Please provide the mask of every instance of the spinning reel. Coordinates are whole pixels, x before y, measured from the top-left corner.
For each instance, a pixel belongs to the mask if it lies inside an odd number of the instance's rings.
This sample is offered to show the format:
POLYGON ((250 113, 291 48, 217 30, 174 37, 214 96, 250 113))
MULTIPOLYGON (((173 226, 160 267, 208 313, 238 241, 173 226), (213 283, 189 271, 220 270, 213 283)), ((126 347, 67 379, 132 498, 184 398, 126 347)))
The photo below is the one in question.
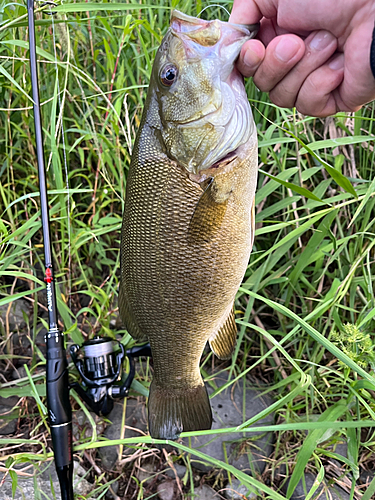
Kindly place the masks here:
POLYGON ((92 339, 84 342, 82 346, 75 344, 70 347, 70 353, 73 361, 82 379, 82 385, 76 382, 71 385, 85 402, 92 411, 99 415, 108 415, 112 409, 114 404, 114 399, 123 398, 128 396, 130 387, 135 375, 135 365, 134 358, 141 356, 151 356, 151 350, 149 344, 133 347, 125 351, 123 345, 118 341, 114 340, 109 337, 99 337, 97 336, 92 339), (126 355, 129 361, 129 372, 123 383, 119 381, 123 360, 126 355))

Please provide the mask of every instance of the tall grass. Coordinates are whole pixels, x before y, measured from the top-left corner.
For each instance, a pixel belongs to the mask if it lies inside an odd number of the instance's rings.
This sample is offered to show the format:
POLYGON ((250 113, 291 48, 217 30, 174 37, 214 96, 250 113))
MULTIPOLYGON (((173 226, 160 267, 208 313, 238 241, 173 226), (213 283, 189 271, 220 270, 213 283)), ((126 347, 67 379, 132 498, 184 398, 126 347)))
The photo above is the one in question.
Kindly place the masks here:
MULTIPOLYGON (((342 113, 324 120, 301 116, 294 110, 277 108, 249 81, 247 87, 259 133, 259 170, 255 244, 244 281, 235 300, 240 338, 231 364, 229 385, 248 375, 260 378, 276 399, 271 408, 242 425, 242 430, 250 435, 256 430, 256 420, 275 411, 275 424, 268 427, 276 436, 275 448, 262 477, 251 477, 222 462, 175 442, 176 455, 193 453, 217 467, 225 469, 266 498, 287 499, 306 470, 317 473, 317 483, 333 477, 329 462, 333 457, 343 465, 337 480, 350 494, 350 498, 368 500, 375 490, 375 479, 366 491, 358 481, 360 470, 374 467, 375 366, 374 341, 375 312, 374 295, 374 104, 350 115, 342 113), (337 442, 347 442, 347 458, 334 452, 337 442), (286 476, 290 481, 285 494, 280 491, 286 476), (284 463, 286 475, 277 474, 284 463)), ((69 341, 80 342, 96 334, 121 336, 125 345, 132 340, 124 329, 112 326, 117 317, 117 290, 119 275, 119 240, 127 171, 133 142, 139 123, 155 52, 167 28, 171 7, 197 16, 207 2, 157 0, 149 3, 66 3, 38 9, 37 20, 39 72, 52 225, 53 253, 57 267, 59 313, 69 341)), ((32 419, 36 438, 22 450, 23 436, 0 440, 4 447, 2 464, 13 472, 15 463, 30 460, 37 462, 51 456, 39 427, 45 421, 43 355, 34 342, 45 321, 42 272, 43 260, 28 54, 27 21, 24 2, 0 2, 0 235, 0 258, 2 322, 1 332, 3 383, 0 396, 19 395, 18 409, 21 420, 32 419), (25 317, 31 353, 13 345, 8 311, 14 302, 23 299, 31 306, 25 317), (10 379, 13 367, 27 363, 31 374, 16 383, 10 379)), ((81 454, 109 443, 94 438, 76 443, 75 452, 81 454)), ((225 11, 216 6, 205 10, 202 17, 228 19, 225 11)), ((157 443, 146 437, 112 442, 148 446, 157 443)), ((138 377, 137 389, 147 395, 148 377, 138 377)), ((148 493, 139 487, 138 498, 147 498, 148 493)), ((216 2, 230 10, 231 2, 216 2)))

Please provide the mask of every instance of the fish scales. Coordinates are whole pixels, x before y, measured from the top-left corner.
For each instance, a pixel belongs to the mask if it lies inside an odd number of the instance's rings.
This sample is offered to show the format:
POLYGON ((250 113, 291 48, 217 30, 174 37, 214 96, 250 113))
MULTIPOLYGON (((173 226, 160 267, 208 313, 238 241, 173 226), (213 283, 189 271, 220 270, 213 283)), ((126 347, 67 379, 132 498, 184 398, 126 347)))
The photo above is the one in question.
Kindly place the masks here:
MULTIPOLYGON (((138 341, 149 340, 152 349, 154 373, 148 406, 150 435, 157 438, 175 439, 181 431, 211 428, 212 417, 208 397, 199 371, 199 362, 206 343, 214 338, 228 320, 230 336, 222 341, 225 350, 234 348, 235 324, 231 321, 234 297, 246 269, 253 238, 253 219, 252 212, 256 181, 257 159, 256 132, 254 128, 247 141, 235 150, 235 157, 227 159, 219 158, 217 162, 200 171, 199 164, 193 169, 176 159, 168 146, 179 135, 179 131, 162 135, 169 125, 165 120, 159 87, 151 83, 133 153, 128 177, 122 233, 121 254, 120 313, 130 334, 138 341)), ((159 78, 159 64, 174 42, 173 33, 168 34, 154 64, 153 77, 159 78)), ((175 12, 174 17, 182 24, 194 18, 175 12)), ((180 114, 180 121, 190 117, 185 107, 180 114)), ((207 154, 207 150, 200 153, 198 143, 196 157, 207 154)), ((191 130, 195 139, 203 131, 191 130)), ((205 114, 198 111, 198 121, 205 114)), ((191 142, 186 148, 191 151, 191 142)), ((207 75, 203 75, 206 86, 207 75)))

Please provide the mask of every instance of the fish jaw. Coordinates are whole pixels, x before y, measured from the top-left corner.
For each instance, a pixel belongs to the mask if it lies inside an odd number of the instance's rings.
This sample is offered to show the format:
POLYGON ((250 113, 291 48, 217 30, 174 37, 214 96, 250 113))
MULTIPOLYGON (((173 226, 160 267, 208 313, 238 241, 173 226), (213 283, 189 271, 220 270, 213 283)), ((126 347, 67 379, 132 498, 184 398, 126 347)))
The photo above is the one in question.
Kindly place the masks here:
POLYGON ((248 26, 224 22, 217 20, 209 21, 189 16, 178 11, 174 10, 171 15, 171 33, 182 41, 186 59, 215 58, 221 67, 220 71, 222 79, 226 80, 232 70, 234 62, 237 58, 243 44, 257 33, 256 29, 250 30, 248 26))

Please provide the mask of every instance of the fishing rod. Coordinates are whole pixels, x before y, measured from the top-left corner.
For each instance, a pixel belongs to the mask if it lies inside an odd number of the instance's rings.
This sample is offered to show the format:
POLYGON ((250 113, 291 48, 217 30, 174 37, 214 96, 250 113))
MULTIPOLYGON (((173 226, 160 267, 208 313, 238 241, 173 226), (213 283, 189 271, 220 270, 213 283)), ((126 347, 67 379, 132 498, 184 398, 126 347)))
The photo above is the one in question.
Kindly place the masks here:
POLYGON ((50 234, 49 214, 45 168, 38 79, 36 52, 34 11, 34 0, 27 0, 29 35, 30 69, 31 73, 37 160, 39 181, 41 212, 44 250, 46 291, 48 311, 49 330, 46 336, 47 351, 46 378, 46 386, 48 417, 52 439, 56 469, 60 485, 62 500, 74 500, 73 489, 72 424, 72 412, 69 397, 68 366, 64 344, 64 333, 59 330, 56 300, 56 293, 50 234))
POLYGON ((70 348, 70 354, 82 379, 82 385, 76 382, 69 386, 68 365, 64 343, 64 333, 59 330, 50 231, 50 227, 41 116, 36 52, 34 0, 27 0, 30 62, 36 147, 39 183, 44 252, 46 289, 48 312, 49 330, 46 336, 47 353, 46 378, 47 409, 54 453, 55 464, 60 486, 62 500, 74 500, 73 487, 72 422, 72 410, 69 398, 69 391, 72 387, 97 415, 108 415, 113 407, 114 399, 127 397, 135 374, 135 357, 152 355, 149 344, 138 346, 125 350, 122 344, 109 337, 96 337, 83 343, 82 347, 75 343, 70 348), (129 361, 129 372, 123 383, 118 381, 125 354, 129 361))

